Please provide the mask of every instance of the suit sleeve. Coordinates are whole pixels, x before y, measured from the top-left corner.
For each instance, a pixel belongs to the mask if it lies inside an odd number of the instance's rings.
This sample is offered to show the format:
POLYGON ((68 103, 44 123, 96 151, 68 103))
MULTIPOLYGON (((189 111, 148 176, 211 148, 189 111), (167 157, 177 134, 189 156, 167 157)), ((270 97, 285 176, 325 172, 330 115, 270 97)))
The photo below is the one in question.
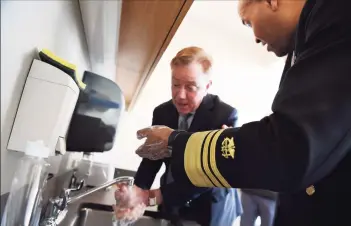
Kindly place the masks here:
POLYGON ((339 26, 349 20, 350 16, 346 9, 336 10, 332 8, 341 6, 325 0, 329 7, 320 6, 316 12, 312 12, 308 19, 306 41, 307 45, 297 57, 296 63, 288 71, 275 98, 272 109, 274 113, 258 121, 245 124, 239 128, 193 133, 182 133, 177 136, 173 146, 172 158, 173 176, 177 182, 203 187, 233 187, 263 189, 281 192, 294 191, 305 188, 315 183, 333 171, 339 163, 351 150, 351 81, 350 77, 351 67, 351 51, 350 26, 339 26), (321 15, 317 12, 326 13, 331 12, 341 18, 337 21, 334 16, 321 15), (348 32, 341 31, 348 28, 348 32))
MULTIPOLYGON (((139 187, 146 190, 150 189, 153 183, 156 176, 162 165, 163 161, 159 160, 155 161, 144 158, 143 158, 139 166, 135 176, 134 184, 139 187)), ((152 124, 153 125, 157 125, 157 119, 156 108, 153 113, 152 124)))
POLYGON ((224 124, 228 126, 231 127, 235 127, 237 126, 238 118, 238 114, 236 109, 233 109, 229 117, 228 118, 227 123, 224 124))
POLYGON ((167 207, 175 207, 184 206, 186 202, 190 201, 195 199, 205 192, 210 190, 210 188, 201 187, 197 187, 192 184, 186 183, 188 184, 182 184, 177 182, 173 182, 166 185, 164 185, 160 187, 163 200, 163 205, 167 207))

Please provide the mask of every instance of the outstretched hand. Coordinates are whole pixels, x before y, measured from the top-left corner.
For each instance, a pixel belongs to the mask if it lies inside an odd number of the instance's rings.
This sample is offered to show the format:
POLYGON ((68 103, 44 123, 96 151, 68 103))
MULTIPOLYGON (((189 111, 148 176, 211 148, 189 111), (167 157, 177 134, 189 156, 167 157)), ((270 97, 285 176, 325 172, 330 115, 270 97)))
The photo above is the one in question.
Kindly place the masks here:
POLYGON ((156 160, 166 158, 171 156, 171 154, 167 147, 168 145, 168 139, 170 135, 174 130, 166 126, 151 126, 137 131, 137 138, 140 139, 146 138, 146 139, 145 143, 138 148, 136 152, 140 157, 145 158, 152 160, 156 160))

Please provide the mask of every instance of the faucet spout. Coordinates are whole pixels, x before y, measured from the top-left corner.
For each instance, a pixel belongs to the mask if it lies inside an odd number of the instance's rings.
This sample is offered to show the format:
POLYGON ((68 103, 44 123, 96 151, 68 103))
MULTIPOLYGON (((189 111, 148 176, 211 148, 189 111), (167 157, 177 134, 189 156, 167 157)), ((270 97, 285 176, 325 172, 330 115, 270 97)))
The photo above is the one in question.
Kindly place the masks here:
POLYGON ((118 177, 112 180, 94 188, 88 190, 82 193, 72 197, 69 196, 71 191, 81 190, 84 181, 79 183, 77 188, 64 189, 59 197, 55 197, 50 199, 48 204, 45 209, 40 225, 43 226, 58 226, 65 216, 67 212, 67 206, 72 203, 79 200, 84 197, 95 192, 108 187, 116 183, 121 182, 126 182, 131 187, 134 183, 134 178, 125 176, 123 177, 118 177))
POLYGON ((132 186, 134 182, 134 178, 132 177, 125 176, 121 177, 118 177, 101 185, 88 190, 82 193, 72 197, 69 197, 67 201, 67 204, 70 204, 81 199, 82 198, 92 193, 108 187, 116 183, 121 182, 127 182, 129 186, 132 186))

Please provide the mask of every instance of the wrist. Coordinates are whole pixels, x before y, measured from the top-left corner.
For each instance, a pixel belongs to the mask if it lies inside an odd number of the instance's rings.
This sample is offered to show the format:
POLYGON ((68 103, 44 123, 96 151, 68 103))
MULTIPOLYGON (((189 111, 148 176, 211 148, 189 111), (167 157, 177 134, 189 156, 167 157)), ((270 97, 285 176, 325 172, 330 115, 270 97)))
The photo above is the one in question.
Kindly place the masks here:
POLYGON ((150 192, 150 190, 144 190, 143 193, 142 203, 146 206, 149 206, 150 192))
POLYGON ((174 142, 175 141, 177 136, 182 132, 186 132, 184 131, 179 130, 175 130, 171 132, 168 138, 168 142, 167 146, 169 151, 172 153, 173 146, 174 142))
POLYGON ((149 193, 148 202, 148 206, 152 206, 159 205, 162 203, 162 195, 160 189, 155 189, 153 190, 149 190, 148 195, 149 193))

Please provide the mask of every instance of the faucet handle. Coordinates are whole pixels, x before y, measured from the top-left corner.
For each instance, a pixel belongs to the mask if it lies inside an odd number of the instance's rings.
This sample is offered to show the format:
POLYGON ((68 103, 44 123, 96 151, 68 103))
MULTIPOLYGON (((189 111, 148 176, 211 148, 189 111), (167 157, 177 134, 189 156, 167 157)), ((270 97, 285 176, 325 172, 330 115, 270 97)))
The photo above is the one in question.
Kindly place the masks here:
POLYGON ((74 170, 70 179, 70 182, 68 186, 69 189, 73 189, 70 191, 76 191, 81 189, 84 184, 84 179, 81 179, 79 182, 77 176, 76 177, 77 171, 78 170, 74 170))
POLYGON ((67 207, 70 196, 71 191, 77 191, 81 190, 84 185, 84 179, 83 179, 78 183, 76 183, 76 187, 68 188, 64 188, 61 193, 59 197, 59 206, 58 204, 59 209, 63 210, 67 207))
POLYGON ((78 182, 74 182, 76 183, 74 184, 67 189, 66 190, 70 192, 73 191, 77 191, 81 190, 84 185, 85 182, 84 179, 82 179, 78 182))

